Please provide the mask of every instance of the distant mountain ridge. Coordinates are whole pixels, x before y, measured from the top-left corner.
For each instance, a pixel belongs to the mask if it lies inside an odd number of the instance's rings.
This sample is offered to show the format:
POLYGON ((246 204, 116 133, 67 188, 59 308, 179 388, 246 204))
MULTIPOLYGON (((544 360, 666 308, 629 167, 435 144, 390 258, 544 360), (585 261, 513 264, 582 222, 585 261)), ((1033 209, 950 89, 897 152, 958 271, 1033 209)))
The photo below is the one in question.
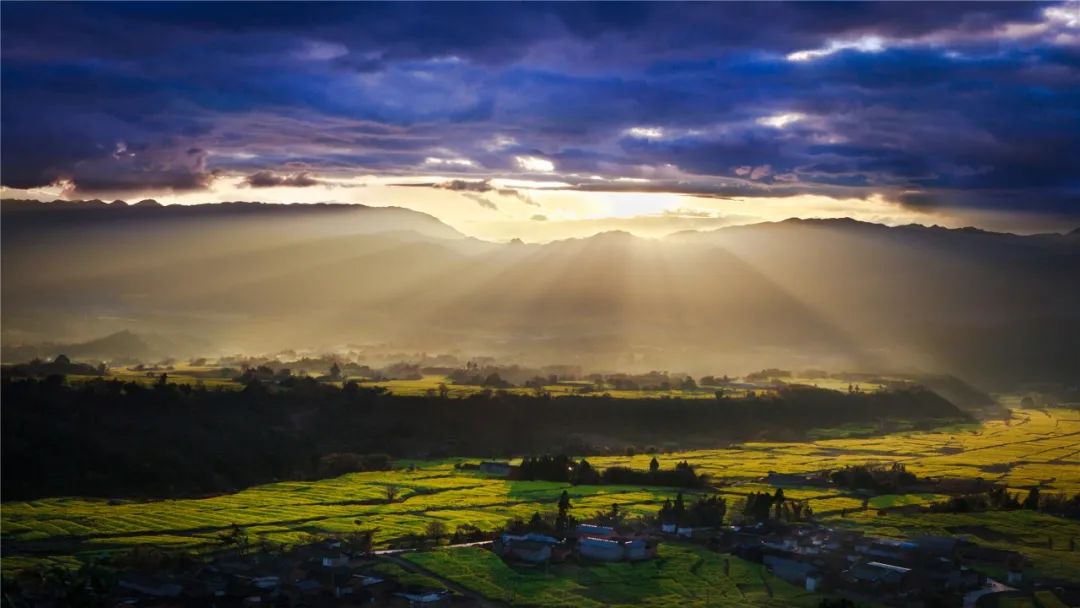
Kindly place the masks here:
POLYGON ((164 205, 153 199, 146 199, 133 203, 117 200, 108 203, 97 199, 87 200, 56 200, 49 202, 21 199, 3 199, 0 203, 0 212, 6 221, 15 222, 20 229, 23 224, 87 222, 122 219, 131 220, 183 219, 187 220, 221 218, 267 217, 283 218, 341 214, 363 217, 375 217, 396 222, 399 230, 414 230, 432 237, 462 239, 466 236, 429 214, 401 207, 337 203, 272 203, 241 201, 232 201, 186 205, 164 205))
POLYGON ((122 360, 133 360, 151 356, 154 352, 143 338, 127 330, 123 330, 93 340, 77 343, 3 344, 3 361, 7 363, 25 362, 34 359, 50 360, 62 354, 71 357, 93 359, 122 360))
POLYGON ((846 217, 844 218, 793 218, 772 222, 764 222, 727 226, 706 230, 686 230, 677 232, 665 237, 675 239, 686 238, 695 236, 737 231, 748 229, 759 229, 773 227, 798 226, 860 229, 869 231, 930 234, 949 234, 982 237, 1012 237, 1022 239, 1035 239, 1068 237, 1080 235, 1080 228, 1064 233, 1049 233, 1021 234, 988 230, 972 226, 953 228, 937 225, 926 225, 917 223, 894 225, 879 224, 846 217))
MULTIPOLYGON (((40 215, 54 215, 61 212, 93 216, 102 211, 121 213, 126 212, 135 215, 181 217, 247 215, 301 215, 315 213, 347 211, 370 211, 403 214, 434 225, 445 226, 456 239, 467 237, 429 214, 398 206, 374 206, 355 203, 322 202, 316 203, 269 203, 257 201, 229 201, 183 205, 179 204, 165 205, 151 198, 131 203, 120 199, 108 202, 97 199, 85 199, 44 201, 8 198, 0 200, 0 212, 13 218, 23 214, 40 215)), ((790 218, 780 221, 743 224, 703 230, 682 230, 665 236, 660 240, 678 240, 745 230, 796 225, 830 227, 845 227, 875 231, 930 234, 943 233, 987 237, 1013 237, 1023 239, 1052 239, 1060 237, 1080 237, 1080 227, 1065 233, 1043 233, 1024 235, 1013 233, 987 230, 971 226, 954 228, 937 225, 909 224, 892 226, 847 218, 790 218)), ((634 237, 627 230, 608 230, 589 236, 562 240, 580 240, 594 238, 609 238, 613 235, 634 237)))

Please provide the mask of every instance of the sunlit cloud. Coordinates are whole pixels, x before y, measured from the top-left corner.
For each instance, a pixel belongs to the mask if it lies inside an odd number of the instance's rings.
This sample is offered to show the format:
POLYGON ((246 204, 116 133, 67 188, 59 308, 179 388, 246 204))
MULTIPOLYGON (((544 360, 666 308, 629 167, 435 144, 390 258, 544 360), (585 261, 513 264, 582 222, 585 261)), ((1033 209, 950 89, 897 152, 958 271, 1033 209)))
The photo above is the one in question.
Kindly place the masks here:
POLYGON ((114 149, 113 156, 116 160, 126 156, 135 156, 134 152, 128 150, 126 142, 117 142, 114 149))
POLYGON ((515 160, 518 166, 523 170, 531 172, 550 173, 555 170, 555 166, 553 162, 543 158, 532 156, 516 156, 515 160))
POLYGON ((424 161, 424 165, 429 165, 438 166, 442 165, 449 166, 471 167, 475 164, 471 159, 463 158, 450 158, 428 157, 424 161))
POLYGON ((800 121, 804 119, 806 115, 799 113, 781 113, 757 119, 756 123, 763 125, 781 129, 792 123, 800 121))
POLYGON ((1066 27, 1075 28, 1080 28, 1080 2, 1069 2, 1059 6, 1051 6, 1046 8, 1043 12, 1046 19, 1050 21, 1063 23, 1066 27))
POLYGON ((664 129, 657 127, 632 127, 624 131, 624 134, 630 137, 641 139, 660 139, 664 137, 664 129))
POLYGON ((824 48, 804 50, 791 53, 786 56, 789 61, 798 62, 803 62, 825 57, 844 50, 853 50, 870 53, 882 52, 885 48, 885 40, 878 36, 869 35, 852 40, 840 40, 830 41, 824 48))
POLYGON ((740 166, 735 169, 735 174, 742 177, 746 177, 752 180, 758 180, 771 174, 771 165, 761 165, 756 167, 748 166, 740 166))
POLYGON ((489 152, 494 152, 514 146, 518 144, 517 140, 513 137, 499 134, 482 143, 482 148, 489 152))

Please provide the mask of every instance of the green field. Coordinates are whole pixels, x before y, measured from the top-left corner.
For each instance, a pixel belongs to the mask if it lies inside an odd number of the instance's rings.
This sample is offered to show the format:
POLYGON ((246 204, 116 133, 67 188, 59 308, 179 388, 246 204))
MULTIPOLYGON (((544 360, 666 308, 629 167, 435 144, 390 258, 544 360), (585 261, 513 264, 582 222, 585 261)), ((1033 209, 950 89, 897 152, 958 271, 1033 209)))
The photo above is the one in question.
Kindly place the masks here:
MULTIPOLYGON (((332 479, 274 483, 224 495, 200 499, 141 501, 58 498, 4 503, 0 519, 4 571, 9 572, 42 563, 69 564, 104 551, 121 551, 144 544, 197 551, 218 547, 218 536, 234 524, 243 526, 254 540, 296 544, 307 534, 376 529, 376 544, 385 548, 406 535, 422 532, 429 522, 439 519, 451 530, 466 522, 484 529, 499 529, 510 517, 529 517, 534 511, 553 512, 557 496, 566 488, 571 494, 575 515, 583 519, 616 503, 630 516, 650 514, 675 493, 671 489, 610 486, 569 486, 560 483, 496 479, 454 468, 462 459, 400 463, 394 471, 355 473, 332 479), (388 485, 397 489, 394 502, 386 503, 388 485)), ((748 443, 725 449, 658 454, 665 468, 685 459, 709 476, 730 499, 761 490, 773 490, 760 481, 770 471, 807 472, 853 464, 900 461, 919 476, 982 477, 1019 490, 1037 484, 1046 492, 1080 493, 1080 412, 1071 410, 1015 411, 1009 420, 941 432, 909 433, 862 439, 833 439, 802 443, 748 443)), ((1030 556, 1036 571, 1080 580, 1080 552, 1068 552, 1068 538, 1080 539, 1080 522, 1029 512, 969 514, 878 513, 878 509, 939 501, 936 495, 894 495, 874 497, 868 510, 862 510, 862 499, 831 488, 786 487, 786 496, 808 501, 818 517, 831 524, 861 527, 879 535, 962 534, 976 542, 1000 547, 1017 546, 1030 556)), ((645 455, 589 457, 594 466, 626 465, 644 470, 652 456, 645 455)))
MULTIPOLYGON (((244 386, 228 378, 214 377, 220 368, 205 366, 193 366, 185 364, 178 364, 167 370, 149 371, 141 371, 134 369, 121 367, 109 369, 105 380, 119 380, 125 382, 133 382, 149 386, 158 383, 162 373, 167 374, 167 382, 181 385, 202 386, 213 389, 218 388, 239 390, 244 386)), ((101 378, 100 376, 89 376, 73 374, 67 376, 68 382, 81 382, 101 378)))
POLYGON ((660 545, 659 558, 638 563, 583 564, 569 563, 540 567, 508 565, 488 550, 476 548, 463 548, 408 554, 406 559, 481 594, 490 599, 517 605, 552 607, 647 606, 816 606, 822 596, 808 593, 766 573, 760 565, 698 547, 666 543, 660 545))
MULTIPOLYGON (((157 383, 162 373, 167 374, 168 382, 185 385, 198 385, 210 388, 241 389, 244 385, 228 378, 213 377, 219 368, 205 366, 201 367, 184 364, 177 364, 169 369, 150 371, 141 371, 129 368, 112 368, 105 378, 150 385, 157 383)), ((486 387, 474 385, 455 385, 444 376, 429 375, 416 380, 394 380, 374 381, 361 377, 348 377, 366 387, 380 387, 397 396, 426 396, 438 391, 439 384, 446 384, 449 398, 462 398, 482 393, 486 387)), ((622 399, 663 398, 702 399, 715 399, 716 389, 711 387, 689 390, 674 389, 666 390, 616 390, 612 389, 592 390, 585 394, 604 395, 622 399)), ((581 393, 583 388, 593 386, 588 382, 566 382, 544 386, 543 390, 555 397, 581 393)), ((836 390, 846 390, 847 384, 836 381, 823 380, 809 383, 836 390)), ((514 387, 503 390, 513 394, 532 395, 536 392, 533 388, 514 387)), ((746 397, 746 389, 725 389, 725 394, 732 398, 746 397)), ((70 382, 81 382, 100 377, 73 374, 68 376, 70 382)), ((755 393, 766 394, 771 389, 757 389, 755 393)), ((866 385, 865 391, 876 389, 878 385, 866 385)), ((333 384, 342 385, 342 380, 333 384)))

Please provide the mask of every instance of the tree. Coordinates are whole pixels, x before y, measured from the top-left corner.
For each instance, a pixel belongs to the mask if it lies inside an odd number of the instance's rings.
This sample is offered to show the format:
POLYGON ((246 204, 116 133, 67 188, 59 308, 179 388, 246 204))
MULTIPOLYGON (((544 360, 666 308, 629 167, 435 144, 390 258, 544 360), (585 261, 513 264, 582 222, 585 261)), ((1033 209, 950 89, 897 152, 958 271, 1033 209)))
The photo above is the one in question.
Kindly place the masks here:
POLYGON ((595 485, 600 483, 601 479, 600 473, 586 460, 582 459, 573 467, 569 481, 575 485, 595 485))
POLYGON ((528 530, 531 532, 543 532, 547 530, 548 526, 539 512, 534 512, 527 525, 528 530))
POLYGON ((769 519, 775 497, 765 492, 756 492, 747 496, 743 514, 758 522, 764 522, 769 519))
POLYGON ((659 519, 662 524, 667 524, 674 523, 673 506, 670 499, 665 499, 665 500, 659 512, 659 519))
POLYGON ((451 538, 451 543, 459 543, 474 542, 483 539, 484 533, 481 529, 474 525, 466 523, 464 524, 459 524, 456 529, 451 538))
POLYGON ((616 503, 613 502, 609 510, 605 511, 596 512, 592 520, 599 525, 609 526, 614 527, 619 526, 622 522, 624 514, 616 503))
POLYGON ((337 380, 341 379, 342 370, 340 365, 336 362, 334 362, 331 367, 329 372, 329 376, 331 380, 337 380))
POLYGON ((244 552, 247 548, 249 544, 249 540, 248 533, 237 524, 233 523, 228 532, 223 533, 218 536, 219 541, 226 547, 237 550, 239 552, 244 552))
POLYGON ((1040 501, 1039 487, 1032 487, 1022 504, 1022 508, 1030 510, 1038 510, 1040 501))
POLYGON ((782 519, 783 509, 785 498, 784 493, 782 488, 777 488, 777 489, 773 497, 774 509, 774 519, 778 520, 778 521, 782 519))
POLYGON ((558 514, 555 523, 555 528, 557 532, 565 532, 569 530, 571 526, 571 518, 569 514, 570 509, 572 508, 568 493, 565 489, 561 494, 558 503, 558 514))
POLYGON ((386 503, 392 503, 395 499, 398 494, 398 487, 392 484, 385 486, 386 503))
POLYGON ((659 470, 660 466, 658 459, 655 456, 651 459, 649 467, 650 473, 655 473, 659 470))
POLYGON ((504 381, 497 372, 491 372, 482 382, 482 386, 498 388, 506 388, 511 386, 509 382, 504 381))
POLYGON ((447 536, 447 526, 441 521, 436 520, 428 523, 425 529, 425 533, 428 538, 437 542, 447 536))
POLYGON ((688 509, 686 520, 684 523, 692 527, 714 527, 722 525, 727 509, 727 503, 725 499, 716 495, 699 497, 688 509))
POLYGON ((681 523, 685 516, 686 512, 685 504, 682 492, 679 492, 677 495, 673 505, 671 513, 677 523, 681 523))
POLYGON ((341 539, 351 552, 357 554, 369 554, 373 547, 373 538, 375 531, 370 529, 343 534, 341 539))

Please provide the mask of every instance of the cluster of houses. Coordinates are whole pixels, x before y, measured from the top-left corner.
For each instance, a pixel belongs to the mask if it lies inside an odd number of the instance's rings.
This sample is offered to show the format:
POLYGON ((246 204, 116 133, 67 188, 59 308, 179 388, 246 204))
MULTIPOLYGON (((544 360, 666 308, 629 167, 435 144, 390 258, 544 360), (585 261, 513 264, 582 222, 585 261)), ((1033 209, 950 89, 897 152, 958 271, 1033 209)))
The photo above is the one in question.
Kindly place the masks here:
MULTIPOLYGON (((399 607, 469 606, 473 601, 454 595, 444 587, 425 587, 401 584, 394 576, 380 572, 366 554, 353 554, 339 541, 326 540, 282 553, 225 554, 207 563, 192 563, 189 568, 135 569, 119 573, 100 605, 115 607, 168 608, 209 607, 270 607, 303 608, 363 606, 373 605, 399 607)), ((33 606, 67 606, 64 598, 52 597, 56 585, 43 585, 39 588, 20 580, 19 595, 33 606)))
POLYGON ((660 540, 698 543, 737 557, 763 564, 773 575, 810 592, 835 593, 855 601, 898 606, 929 605, 967 605, 966 600, 987 593, 1029 588, 1032 584, 1024 579, 1024 556, 1016 551, 982 546, 958 537, 927 536, 908 540, 873 537, 854 530, 830 528, 810 523, 787 524, 770 521, 762 524, 716 528, 692 528, 666 524, 658 529, 645 528, 632 532, 591 524, 582 524, 561 538, 541 533, 503 534, 493 543, 492 550, 506 561, 534 564, 560 563, 572 556, 578 560, 602 562, 639 561, 655 558, 660 540), (982 572, 1002 572, 1000 580, 990 581, 982 572))
POLYGON ((651 535, 640 533, 627 534, 618 532, 615 528, 589 524, 580 524, 562 539, 547 534, 533 533, 517 535, 504 533, 493 543, 493 551, 504 559, 537 564, 563 561, 571 555, 587 560, 610 562, 623 561, 640 561, 656 558, 659 539, 651 535))
POLYGON ((1023 555, 1013 551, 984 547, 956 537, 923 537, 907 540, 871 537, 854 530, 836 530, 812 524, 792 525, 760 525, 728 528, 716 535, 711 541, 716 549, 764 564, 776 576, 811 591, 834 591, 883 603, 900 605, 927 600, 957 599, 985 588, 988 580, 975 567, 980 565, 1006 573, 1004 584, 1019 585, 1023 583, 1023 555))

